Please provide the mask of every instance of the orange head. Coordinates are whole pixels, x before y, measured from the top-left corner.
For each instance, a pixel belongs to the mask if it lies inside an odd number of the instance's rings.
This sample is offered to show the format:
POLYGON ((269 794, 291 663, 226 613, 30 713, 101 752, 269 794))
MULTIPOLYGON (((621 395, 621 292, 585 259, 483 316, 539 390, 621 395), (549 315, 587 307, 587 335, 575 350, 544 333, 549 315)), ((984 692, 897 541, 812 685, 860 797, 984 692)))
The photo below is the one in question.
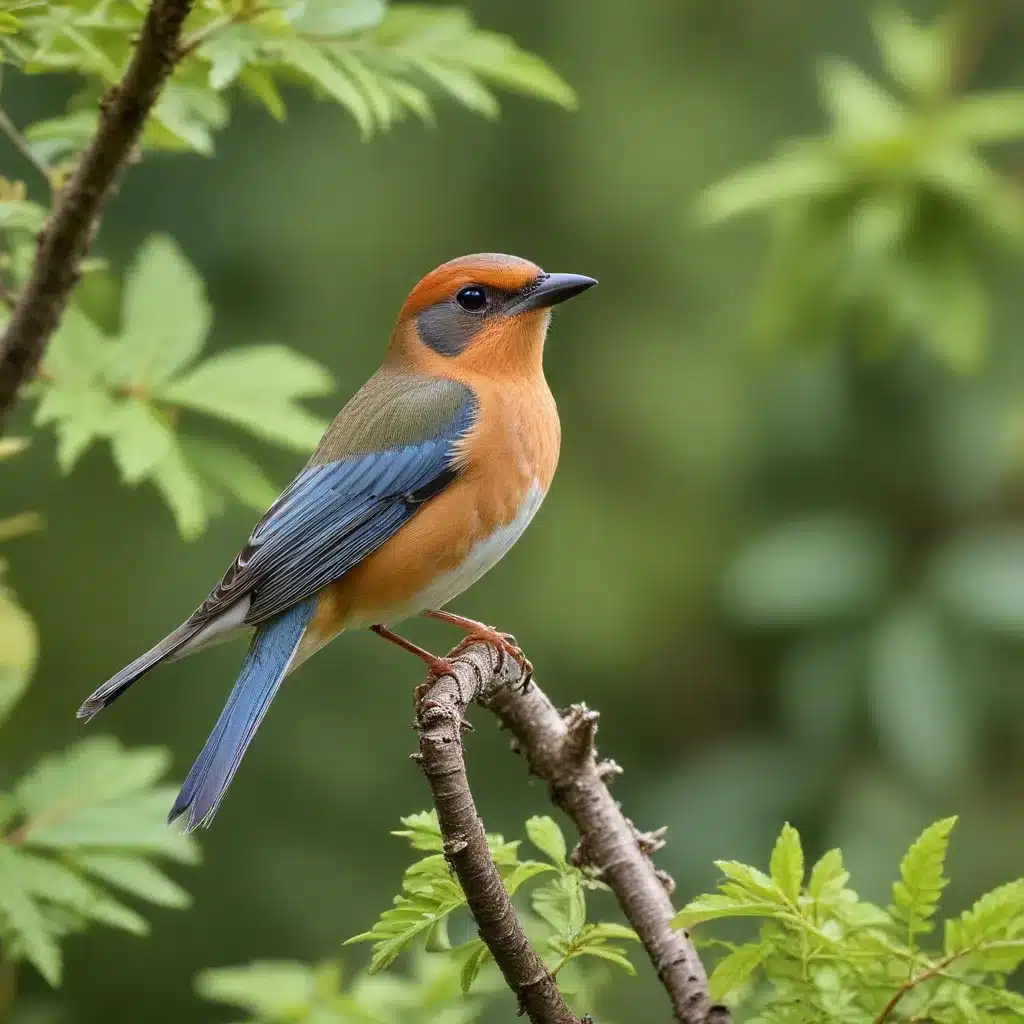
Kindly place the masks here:
POLYGON ((540 372, 542 349, 550 317, 550 308, 597 284, 593 278, 569 274, 548 274, 531 261, 503 254, 474 254, 446 262, 428 274, 415 286, 400 311, 388 358, 443 372, 446 364, 498 376, 512 376, 540 372))

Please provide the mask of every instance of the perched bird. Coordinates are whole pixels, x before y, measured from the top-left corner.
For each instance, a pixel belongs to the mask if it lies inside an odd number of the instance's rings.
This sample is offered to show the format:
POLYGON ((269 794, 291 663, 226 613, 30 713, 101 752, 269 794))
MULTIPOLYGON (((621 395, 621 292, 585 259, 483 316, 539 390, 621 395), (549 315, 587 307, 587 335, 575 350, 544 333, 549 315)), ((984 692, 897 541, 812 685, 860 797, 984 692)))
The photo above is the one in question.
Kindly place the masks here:
POLYGON ((339 412, 306 466, 264 515, 218 585, 183 624, 97 689, 80 708, 77 717, 89 720, 152 668, 243 631, 254 633, 242 669, 219 719, 181 789, 168 820, 184 815, 186 831, 210 823, 273 697, 287 675, 341 632, 364 626, 422 658, 436 675, 449 665, 394 633, 386 625, 423 613, 448 622, 521 660, 510 638, 482 624, 439 610, 483 575, 510 549, 534 516, 551 483, 559 454, 560 428, 556 407, 542 371, 542 350, 553 306, 595 285, 592 277, 546 273, 530 261, 506 255, 477 253, 445 263, 420 280, 402 307, 382 366, 339 412))

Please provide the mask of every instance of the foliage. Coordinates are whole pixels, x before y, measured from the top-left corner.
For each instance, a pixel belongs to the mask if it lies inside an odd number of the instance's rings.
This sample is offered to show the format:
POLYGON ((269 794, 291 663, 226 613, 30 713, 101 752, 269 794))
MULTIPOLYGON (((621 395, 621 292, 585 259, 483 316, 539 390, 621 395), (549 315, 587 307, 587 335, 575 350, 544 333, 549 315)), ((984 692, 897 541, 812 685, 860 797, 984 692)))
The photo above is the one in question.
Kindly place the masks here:
MULTIPOLYGON (((193 412, 218 419, 262 439, 307 453, 325 427, 299 401, 328 393, 333 383, 320 365, 280 345, 252 345, 202 358, 213 318, 202 279, 169 237, 150 236, 133 258, 124 279, 119 323, 105 330, 78 292, 48 347, 40 374, 27 390, 37 402, 33 424, 54 429, 58 467, 67 474, 95 441, 106 442, 124 484, 153 483, 169 506, 184 538, 196 537, 229 497, 262 512, 278 491, 250 456, 190 425, 193 412)), ((570 87, 545 63, 504 36, 480 29, 460 8, 388 6, 382 0, 200 0, 188 21, 179 59, 145 129, 139 156, 155 151, 213 153, 213 135, 229 121, 229 97, 243 93, 280 121, 286 116, 282 89, 298 84, 339 104, 355 119, 364 138, 413 114, 430 123, 433 95, 443 95, 488 118, 499 113, 492 87, 502 87, 571 108, 576 102, 570 87)), ((0 935, 3 977, 0 1016, 6 1020, 13 991, 8 972, 27 960, 54 986, 61 980, 60 939, 95 922, 143 934, 147 922, 112 892, 161 906, 184 907, 188 897, 157 865, 162 859, 192 863, 198 854, 191 840, 168 828, 164 817, 174 791, 161 783, 168 755, 152 748, 128 752, 112 739, 95 736, 42 760, 0 797, 0 935)), ((75 84, 68 109, 19 130, 2 110, 0 128, 55 198, 97 127, 102 94, 122 77, 150 4, 144 0, 0 0, 0 60, 20 76, 56 75, 75 84)), ((0 180, 0 327, 6 322, 32 270, 36 240, 50 213, 21 180, 0 180)), ((0 583, 0 723, 26 689, 38 653, 35 626, 7 587, 0 583)), ((443 980, 422 977, 417 985, 375 982, 381 1006, 442 999, 443 980)), ((40 525, 32 512, 0 519, 0 540, 10 539, 40 525)), ((107 273, 104 261, 91 257, 78 268, 89 284, 107 273)), ((17 453, 25 442, 0 440, 0 459, 17 453)), ((471 1003, 436 1020, 465 1021, 471 1003)))
POLYGON ((751 917, 762 921, 756 940, 741 943, 714 941, 729 951, 718 962, 711 977, 712 997, 734 1003, 750 1024, 819 1024, 823 1020, 860 1024, 883 1024, 887 1021, 926 1021, 942 1024, 1020 1020, 1024 1010, 1024 997, 1007 987, 1007 980, 1024 960, 1024 877, 982 896, 971 908, 945 921, 942 943, 923 944, 937 930, 937 907, 948 880, 943 876, 948 840, 956 819, 947 818, 927 828, 905 853, 887 910, 863 899, 851 888, 840 850, 830 850, 806 873, 800 835, 789 825, 784 826, 772 853, 769 874, 737 861, 716 861, 724 877, 715 893, 698 896, 677 914, 674 926, 694 930, 695 939, 703 940, 705 922, 751 917))
POLYGON ((988 330, 988 305, 978 263, 986 242, 1024 244, 1024 201, 1016 185, 985 162, 978 149, 1024 138, 1024 90, 996 90, 957 95, 963 19, 949 14, 928 27, 917 24, 899 9, 882 9, 871 22, 886 71, 900 93, 898 97, 841 57, 824 60, 819 73, 820 99, 832 118, 831 132, 821 137, 787 142, 771 160, 734 174, 704 192, 700 206, 703 217, 713 223, 751 212, 766 212, 773 216, 773 244, 755 320, 758 333, 771 340, 820 339, 851 327, 865 348, 879 354, 906 337, 923 340, 940 359, 958 371, 976 368, 982 359, 988 330))
MULTIPOLYGON (((388 1022, 400 1008, 403 1021, 435 1020, 459 1024, 483 1019, 487 1004, 481 997, 501 991, 502 983, 486 945, 479 937, 453 944, 449 931, 465 930, 465 897, 443 854, 443 842, 435 811, 403 817, 404 828, 392 834, 408 839, 413 849, 427 854, 406 868, 400 894, 369 930, 348 940, 345 945, 373 942, 370 966, 343 989, 339 965, 331 963, 314 968, 292 963, 258 963, 245 967, 206 972, 197 983, 203 997, 245 1009, 258 1024, 285 1023, 346 1024, 350 1021, 388 1022), (404 953, 410 953, 418 985, 397 975, 381 976, 404 953)), ((514 897, 528 936, 571 999, 581 1004, 589 1002, 602 975, 584 967, 588 961, 604 961, 635 973, 623 942, 637 940, 631 929, 614 922, 588 922, 585 892, 606 889, 600 881, 569 863, 565 839, 557 824, 549 816, 528 819, 525 829, 529 841, 546 859, 520 859, 520 841, 507 841, 499 834, 487 834, 488 845, 508 893, 514 897)))

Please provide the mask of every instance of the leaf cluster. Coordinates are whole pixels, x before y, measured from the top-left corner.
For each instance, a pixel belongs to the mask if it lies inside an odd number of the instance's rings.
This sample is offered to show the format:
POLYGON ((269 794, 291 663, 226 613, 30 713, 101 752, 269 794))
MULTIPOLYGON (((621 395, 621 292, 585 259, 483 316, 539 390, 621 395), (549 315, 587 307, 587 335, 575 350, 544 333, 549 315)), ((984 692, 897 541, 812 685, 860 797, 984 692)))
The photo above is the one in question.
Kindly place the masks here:
POLYGON ((955 818, 947 818, 925 829, 903 857, 888 908, 861 899, 850 886, 840 850, 830 850, 807 871, 799 834, 787 823, 774 846, 767 874, 750 865, 729 861, 715 862, 724 877, 716 892, 699 896, 680 911, 672 924, 692 930, 695 940, 707 945, 703 926, 708 922, 752 917, 762 922, 756 939, 740 944, 714 938, 713 943, 727 950, 711 974, 712 997, 733 1003, 751 1024, 820 1024, 823 1020, 855 1024, 915 1021, 936 1024, 985 1024, 1022 1019, 1024 998, 1006 984, 1024 959, 1024 878, 997 888, 959 915, 946 919, 940 940, 929 939, 936 931, 939 902, 948 880, 943 875, 948 842, 955 818))
POLYGON ((823 136, 789 141, 772 159, 733 174, 705 191, 699 209, 706 222, 718 222, 757 211, 772 216, 772 249, 755 316, 756 333, 767 340, 820 339, 853 328, 871 353, 884 353, 906 338, 922 341, 938 358, 956 370, 972 370, 983 358, 989 310, 978 261, 986 242, 1019 245, 1024 241, 1024 201, 1017 186, 983 159, 981 148, 1024 138, 1024 89, 957 93, 963 50, 970 47, 968 27, 960 15, 946 15, 930 26, 919 25, 897 8, 878 11, 871 23, 884 66, 895 88, 891 91, 844 58, 826 59, 819 71, 820 100, 832 118, 830 130, 823 136))
MULTIPOLYGON (((499 110, 492 86, 503 87, 569 108, 576 104, 572 89, 542 59, 519 48, 510 38, 478 28, 467 13, 459 8, 388 4, 377 0, 201 0, 187 21, 177 72, 161 94, 143 139, 143 148, 213 154, 214 136, 230 119, 229 96, 238 92, 281 121, 287 114, 282 86, 301 85, 344 108, 355 119, 364 137, 387 128, 411 114, 429 123, 432 119, 432 95, 444 95, 471 111, 493 118, 499 110)), ((0 55, 27 74, 75 74, 84 80, 67 113, 32 125, 25 133, 32 150, 57 182, 95 130, 100 93, 120 78, 149 5, 139 0, 69 0, 60 4, 34 0, 4 0, 0 5, 0 55)))
MULTIPOLYGON (((413 849, 425 854, 406 869, 400 893, 369 930, 350 939, 344 944, 373 943, 369 968, 342 987, 339 967, 333 963, 314 968, 296 964, 266 963, 206 972, 199 978, 199 991, 205 998, 245 1009, 258 1024, 292 1022, 326 1024, 391 1021, 400 1007, 403 1021, 437 1020, 457 1024, 480 1020, 487 1007, 483 998, 503 988, 487 946, 477 937, 454 943, 450 934, 467 929, 465 897, 443 854, 443 842, 435 811, 406 816, 397 835, 408 840, 413 849), (410 957, 414 980, 386 970, 404 953, 410 957)), ((637 940, 631 929, 614 922, 587 922, 586 892, 604 889, 603 883, 569 862, 564 835, 550 817, 533 817, 526 822, 526 837, 545 859, 522 859, 519 841, 507 841, 500 834, 487 834, 490 852, 532 943, 570 998, 589 1000, 601 977, 582 966, 599 960, 634 973, 624 942, 637 940)))
POLYGON ((280 345, 243 346, 199 361, 213 319, 201 279, 170 238, 154 235, 143 245, 125 278, 120 332, 107 336, 81 307, 71 306, 49 345, 35 391, 38 401, 33 422, 53 427, 57 440, 57 462, 67 473, 95 441, 106 441, 124 484, 153 483, 168 504, 184 537, 195 537, 228 496, 261 513, 275 499, 278 489, 249 456, 234 446, 180 429, 183 412, 198 412, 240 428, 258 437, 305 453, 315 445, 326 424, 299 405, 301 399, 324 394, 332 388, 331 378, 320 365, 280 345))

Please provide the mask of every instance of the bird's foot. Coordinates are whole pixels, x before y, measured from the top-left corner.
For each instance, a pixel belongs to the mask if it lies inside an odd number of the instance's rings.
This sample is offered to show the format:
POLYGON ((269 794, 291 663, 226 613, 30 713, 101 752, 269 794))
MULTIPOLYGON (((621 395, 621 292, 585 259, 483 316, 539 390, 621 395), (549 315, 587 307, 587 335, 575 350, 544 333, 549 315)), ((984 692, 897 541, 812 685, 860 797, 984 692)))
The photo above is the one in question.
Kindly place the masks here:
POLYGON ((522 650, 517 644, 513 635, 501 632, 479 623, 450 653, 449 657, 454 658, 472 644, 478 642, 483 642, 493 646, 498 653, 497 671, 503 671, 505 657, 511 658, 522 669, 522 687, 523 693, 528 689, 533 675, 533 666, 522 650))
POLYGON ((432 685, 444 676, 453 674, 454 667, 450 658, 441 658, 422 648, 384 626, 379 624, 369 626, 372 632, 417 657, 428 666, 428 679, 414 690, 414 701, 418 717, 424 709, 423 698, 432 685))

